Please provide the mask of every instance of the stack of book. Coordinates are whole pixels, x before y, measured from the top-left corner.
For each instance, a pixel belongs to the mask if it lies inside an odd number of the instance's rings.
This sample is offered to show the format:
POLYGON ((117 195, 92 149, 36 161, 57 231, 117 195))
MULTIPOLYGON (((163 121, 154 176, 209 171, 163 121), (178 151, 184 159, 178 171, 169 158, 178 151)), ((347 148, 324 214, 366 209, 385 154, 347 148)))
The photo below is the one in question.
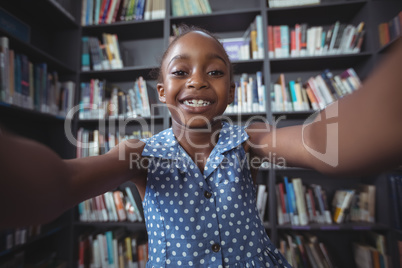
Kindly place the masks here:
POLYGON ((286 25, 268 25, 267 29, 268 37, 268 42, 269 58, 275 58, 301 57, 312 56, 320 56, 342 54, 359 53, 361 49, 365 32, 364 27, 364 22, 359 23, 357 26, 351 24, 341 23, 338 21, 329 26, 313 26, 309 27, 307 23, 297 24, 293 27, 286 25))
POLYGON ((150 131, 134 131, 129 135, 125 135, 117 131, 113 133, 109 132, 105 134, 98 130, 89 130, 82 128, 80 128, 77 133, 77 139, 78 143, 77 148, 77 158, 100 155, 104 154, 114 147, 122 141, 130 139, 139 139, 148 138, 152 135, 150 131))
POLYGON ((109 230, 105 232, 96 232, 88 234, 84 234, 79 237, 78 254, 78 268, 89 267, 132 267, 145 268, 148 257, 148 242, 135 233, 130 233, 120 227, 119 229, 109 230))
POLYGON ((91 198, 81 202, 78 206, 79 220, 83 222, 126 222, 124 221, 133 222, 142 222, 143 220, 141 213, 136 203, 130 187, 125 187, 124 191, 119 190, 109 191, 105 193, 91 198))
POLYGON ((220 39, 220 40, 226 51, 231 61, 241 60, 258 59, 263 59, 264 57, 263 26, 262 19, 261 15, 257 15, 254 20, 250 25, 242 37, 234 38, 230 38, 220 39))
POLYGON ((239 81, 235 81, 235 93, 234 100, 226 109, 225 113, 230 114, 246 113, 250 113, 265 112, 266 108, 265 107, 266 104, 265 87, 262 83, 262 72, 257 72, 255 78, 245 73, 243 73, 239 81))
POLYGON ((109 24, 121 21, 141 20, 162 19, 165 17, 165 0, 82 0, 82 9, 81 22, 82 26, 104 24, 109 24))
POLYGON ((338 75, 333 75, 329 69, 326 69, 318 75, 311 77, 303 83, 300 78, 296 80, 290 80, 287 84, 284 73, 280 74, 278 80, 271 85, 271 106, 273 112, 290 111, 303 111, 324 109, 328 105, 341 98, 356 91, 361 85, 361 81, 353 68, 349 68, 338 75))
POLYGON ((179 16, 187 16, 204 14, 208 14, 212 13, 212 10, 210 5, 209 0, 195 0, 191 1, 183 0, 171 0, 172 14, 174 17, 179 16))
POLYGON ((332 268, 336 267, 331 256, 330 255, 328 250, 324 243, 320 242, 316 236, 306 233, 304 235, 296 234, 287 234, 283 235, 279 242, 279 249, 288 261, 294 268, 309 267, 325 267, 332 268))
POLYGON ((81 67, 81 71, 86 71, 95 70, 93 71, 115 69, 123 68, 123 62, 121 56, 118 40, 118 36, 115 34, 102 33, 102 42, 96 37, 87 36, 83 36, 81 40, 82 42, 81 67))
POLYGON ((117 118, 135 118, 140 116, 147 117, 151 116, 151 108, 152 110, 152 115, 158 112, 157 107, 152 107, 152 105, 158 103, 155 94, 148 94, 148 89, 146 81, 141 76, 133 82, 133 86, 126 91, 120 90, 118 86, 112 85, 108 86, 105 80, 91 79, 90 82, 81 82, 81 97, 80 104, 79 119, 94 119, 117 118))
POLYGON ((71 81, 60 82, 57 71, 49 71, 47 63, 33 63, 25 54, 16 52, 9 47, 9 39, 6 37, 0 37, 0 101, 10 104, 29 109, 33 109, 45 113, 49 113, 56 116, 65 116, 69 110, 73 108, 75 91, 75 83, 71 81))
POLYGON ((380 23, 378 26, 379 39, 380 47, 384 46, 390 42, 398 38, 402 33, 402 11, 399 12, 399 13, 390 20, 389 21, 380 23))
POLYGON ((366 222, 375 223, 375 197, 376 187, 373 185, 361 185, 356 189, 340 189, 336 191, 332 200, 332 209, 329 204, 327 191, 317 184, 312 184, 307 186, 302 184, 302 180, 298 178, 289 179, 285 176, 281 182, 277 183, 276 188, 278 224, 306 225, 310 223, 320 223, 327 224, 349 222, 366 222))

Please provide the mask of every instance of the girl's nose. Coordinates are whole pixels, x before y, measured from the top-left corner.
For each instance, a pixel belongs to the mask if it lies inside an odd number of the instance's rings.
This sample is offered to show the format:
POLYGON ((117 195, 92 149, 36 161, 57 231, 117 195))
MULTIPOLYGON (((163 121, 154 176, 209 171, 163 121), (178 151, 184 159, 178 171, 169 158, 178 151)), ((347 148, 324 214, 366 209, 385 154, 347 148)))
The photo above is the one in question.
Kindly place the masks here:
POLYGON ((189 78, 187 82, 187 87, 191 88, 200 89, 207 88, 208 86, 208 82, 205 76, 202 74, 198 72, 194 72, 189 78))

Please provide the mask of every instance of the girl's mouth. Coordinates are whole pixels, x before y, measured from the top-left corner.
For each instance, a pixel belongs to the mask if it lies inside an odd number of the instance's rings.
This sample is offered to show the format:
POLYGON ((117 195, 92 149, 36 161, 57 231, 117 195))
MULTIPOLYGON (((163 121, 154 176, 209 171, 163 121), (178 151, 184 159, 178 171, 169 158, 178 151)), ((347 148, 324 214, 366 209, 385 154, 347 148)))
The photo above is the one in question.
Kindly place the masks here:
POLYGON ((211 103, 210 101, 198 99, 190 99, 188 100, 184 100, 183 103, 184 104, 188 106, 195 107, 202 107, 210 105, 211 103))

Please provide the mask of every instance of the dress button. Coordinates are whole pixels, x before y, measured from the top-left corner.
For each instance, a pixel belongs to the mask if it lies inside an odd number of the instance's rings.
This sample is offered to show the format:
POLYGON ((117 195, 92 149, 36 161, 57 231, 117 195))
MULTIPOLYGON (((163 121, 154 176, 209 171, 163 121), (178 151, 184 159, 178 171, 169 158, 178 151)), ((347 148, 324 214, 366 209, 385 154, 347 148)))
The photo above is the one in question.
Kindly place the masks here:
POLYGON ((212 251, 217 252, 220 250, 220 245, 217 243, 216 243, 212 245, 212 251))
POLYGON ((206 192, 205 190, 204 195, 206 198, 211 198, 212 195, 213 194, 207 191, 206 192))

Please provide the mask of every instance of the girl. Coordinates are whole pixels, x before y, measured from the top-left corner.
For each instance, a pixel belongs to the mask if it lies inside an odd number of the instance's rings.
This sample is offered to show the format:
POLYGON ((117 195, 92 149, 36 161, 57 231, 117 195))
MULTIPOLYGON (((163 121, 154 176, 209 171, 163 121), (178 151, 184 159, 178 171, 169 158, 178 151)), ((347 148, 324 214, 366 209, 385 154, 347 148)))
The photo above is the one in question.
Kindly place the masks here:
POLYGON ((0 209, 6 220, 0 223, 5 226, 40 222, 51 219, 81 201, 115 188, 125 181, 132 180, 137 187, 143 200, 149 243, 149 261, 146 267, 289 267, 288 263, 268 239, 256 209, 252 170, 247 161, 261 160, 273 153, 286 160, 286 165, 311 168, 330 174, 347 174, 379 171, 399 164, 402 158, 402 125, 395 123, 401 120, 400 103, 402 78, 397 73, 402 56, 402 41, 397 44, 398 48, 366 82, 362 89, 323 110, 311 125, 276 129, 263 123, 253 124, 246 128, 230 125, 220 119, 227 105, 233 101, 234 89, 232 69, 227 55, 221 44, 208 32, 198 29, 188 29, 169 46, 162 59, 158 86, 159 100, 167 105, 172 115, 172 128, 143 141, 133 140, 123 142, 105 155, 81 159, 61 160, 52 152, 39 144, 12 136, 6 133, 0 134, 0 164, 4 178, 0 190, 0 201, 12 205, 0 209), (381 90, 377 89, 385 80, 388 85, 381 90), (23 195, 26 200, 17 200, 23 195))

